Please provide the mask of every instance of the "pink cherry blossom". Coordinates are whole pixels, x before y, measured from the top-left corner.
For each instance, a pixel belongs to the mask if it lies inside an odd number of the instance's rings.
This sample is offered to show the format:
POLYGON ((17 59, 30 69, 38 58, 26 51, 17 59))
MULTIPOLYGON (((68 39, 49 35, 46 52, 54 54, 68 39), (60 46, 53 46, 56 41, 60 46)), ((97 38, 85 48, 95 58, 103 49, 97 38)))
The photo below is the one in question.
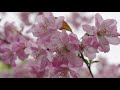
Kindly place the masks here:
POLYGON ((65 32, 67 31, 62 31, 59 36, 61 37, 55 38, 54 37, 54 42, 57 41, 55 42, 60 42, 58 43, 53 43, 56 44, 56 48, 55 51, 56 49, 55 53, 56 51, 55 57, 54 57, 52 62, 53 64, 53 66, 58 67, 81 67, 83 63, 82 59, 78 57, 78 54, 77 56, 76 51, 79 50, 75 48, 79 48, 79 41, 76 36, 75 36, 72 34, 69 35, 65 32), (56 39, 58 40, 55 40, 56 39))
POLYGON ((120 77, 120 72, 119 74, 120 66, 120 65, 109 64, 107 61, 102 60, 100 60, 105 58, 103 58, 97 59, 101 62, 96 61, 96 56, 100 51, 105 53, 106 52, 110 51, 110 44, 115 45, 116 45, 120 44, 120 39, 118 36, 120 35, 117 31, 117 21, 114 19, 108 19, 104 20, 101 15, 97 13, 95 16, 95 26, 86 25, 89 23, 90 18, 85 16, 83 13, 83 15, 77 14, 79 13, 74 13, 73 18, 72 15, 70 21, 77 27, 84 23, 88 23, 85 25, 83 25, 83 29, 86 33, 81 37, 83 38, 78 39, 78 37, 74 32, 71 27, 65 20, 63 16, 56 17, 53 13, 49 12, 21 12, 19 18, 24 22, 19 24, 20 28, 20 30, 17 26, 15 21, 11 23, 7 21, 2 25, 2 22, 0 25, 0 61, 1 59, 0 65, 2 61, 7 66, 0 67, 1 70, 1 68, 5 68, 5 72, 1 73, 0 77, 15 78, 89 78, 94 77, 98 78, 103 77, 105 78, 110 77, 120 77), (98 63, 96 66, 96 73, 92 73, 91 68, 93 63, 98 63), (31 13, 36 15, 33 21, 34 22, 30 22, 31 13), (25 33, 27 29, 31 33, 25 33), (85 62, 87 68, 83 66, 85 62), (78 23, 76 19, 80 19, 78 23), (6 73, 7 70, 10 73, 6 73), (73 32, 70 32, 70 28, 71 30, 73 32), (33 34, 29 36, 29 34, 33 34), (10 67, 8 70, 8 66, 10 67), (20 62, 16 62, 19 61, 20 59, 20 62))
POLYGON ((85 31, 90 35, 95 35, 99 42, 100 46, 98 49, 103 52, 108 52, 110 49, 109 44, 117 45, 120 44, 120 38, 117 37, 120 35, 117 31, 117 21, 114 19, 109 19, 103 20, 102 16, 101 15, 97 13, 95 16, 95 25, 97 26, 83 25, 84 32, 85 31))
POLYGON ((49 36, 50 35, 55 31, 58 29, 60 29, 62 26, 62 22, 63 24, 64 17, 60 16, 62 17, 59 17, 56 19, 51 12, 44 12, 42 15, 38 15, 36 20, 38 21, 36 23, 38 24, 33 25, 33 26, 31 30, 34 36, 44 38, 45 36, 49 36))

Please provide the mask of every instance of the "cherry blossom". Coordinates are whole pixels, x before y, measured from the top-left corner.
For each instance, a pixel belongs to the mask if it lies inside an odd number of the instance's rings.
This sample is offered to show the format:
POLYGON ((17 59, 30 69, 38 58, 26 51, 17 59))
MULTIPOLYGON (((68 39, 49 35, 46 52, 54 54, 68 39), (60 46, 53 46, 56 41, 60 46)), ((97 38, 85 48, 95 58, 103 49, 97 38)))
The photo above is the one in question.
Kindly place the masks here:
POLYGON ((97 13, 95 16, 95 25, 97 26, 83 25, 83 30, 87 32, 87 34, 96 36, 96 37, 98 40, 100 45, 98 49, 103 52, 108 52, 110 49, 109 44, 117 45, 120 44, 120 38, 118 36, 120 35, 117 31, 117 21, 114 19, 109 19, 103 20, 102 16, 101 15, 97 13))
POLYGON ((119 74, 120 66, 120 65, 112 65, 107 62, 104 58, 100 58, 96 60, 97 55, 101 52, 105 53, 110 51, 110 44, 115 45, 119 45, 120 43, 120 33, 117 32, 117 20, 113 19, 105 19, 105 21, 99 13, 95 14, 95 24, 94 26, 88 25, 90 20, 92 20, 88 17, 79 15, 78 13, 75 13, 70 21, 71 23, 75 24, 76 28, 82 23, 88 23, 82 26, 82 27, 85 32, 85 34, 80 38, 76 35, 67 21, 64 20, 67 19, 63 16, 56 17, 52 12, 22 12, 20 13, 19 14, 19 18, 22 22, 19 23, 19 28, 16 24, 16 22, 11 22, 5 21, 5 23, 1 24, 0 29, 1 29, 0 34, 0 61, 5 69, 2 73, 1 71, 0 77, 15 78, 85 78, 83 77, 90 78, 98 78, 102 77, 107 78, 108 77, 116 78, 120 77, 120 72, 119 74), (96 66, 97 72, 93 73, 91 69, 92 65, 96 63, 99 63, 96 66), (30 20, 32 14, 36 15, 32 23, 30 20), (72 20, 77 18, 79 22, 78 24, 76 21, 72 20), (83 65, 86 64, 86 66, 83 65), (30 36, 28 35, 31 34, 30 36))

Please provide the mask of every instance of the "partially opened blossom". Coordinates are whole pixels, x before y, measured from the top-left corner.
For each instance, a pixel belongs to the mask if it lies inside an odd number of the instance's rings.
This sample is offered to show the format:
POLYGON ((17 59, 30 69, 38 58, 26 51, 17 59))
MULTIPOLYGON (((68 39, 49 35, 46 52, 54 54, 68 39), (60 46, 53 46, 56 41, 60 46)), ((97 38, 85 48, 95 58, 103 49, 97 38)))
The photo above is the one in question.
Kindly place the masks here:
POLYGON ((114 19, 109 19, 103 20, 102 16, 101 15, 97 13, 95 16, 95 25, 97 26, 83 25, 84 32, 85 31, 90 35, 95 35, 98 40, 98 41, 100 45, 98 49, 103 52, 108 52, 110 49, 109 44, 117 45, 120 44, 120 38, 117 37, 120 35, 117 31, 117 21, 114 19))

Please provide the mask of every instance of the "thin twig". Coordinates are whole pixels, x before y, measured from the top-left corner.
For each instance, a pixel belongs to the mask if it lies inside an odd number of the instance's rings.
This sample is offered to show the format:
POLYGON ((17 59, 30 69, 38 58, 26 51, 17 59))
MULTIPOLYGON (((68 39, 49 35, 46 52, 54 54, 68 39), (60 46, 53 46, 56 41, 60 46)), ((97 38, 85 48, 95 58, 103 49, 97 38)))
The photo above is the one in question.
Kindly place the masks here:
POLYGON ((88 68, 90 73, 92 77, 93 79, 94 77, 94 76, 91 70, 91 65, 86 63, 85 59, 82 53, 81 54, 80 58, 82 58, 88 68))

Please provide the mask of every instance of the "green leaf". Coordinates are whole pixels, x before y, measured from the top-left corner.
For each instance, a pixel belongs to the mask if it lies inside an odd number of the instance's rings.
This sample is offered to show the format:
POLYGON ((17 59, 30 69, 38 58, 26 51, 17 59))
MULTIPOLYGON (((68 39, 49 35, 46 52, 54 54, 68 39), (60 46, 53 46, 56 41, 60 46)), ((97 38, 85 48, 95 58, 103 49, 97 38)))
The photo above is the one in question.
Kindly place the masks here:
POLYGON ((92 64, 93 60, 89 60, 89 63, 92 64))
POLYGON ((10 65, 6 65, 1 62, 0 63, 0 70, 11 69, 11 66, 10 65))
POLYGON ((98 63, 100 61, 93 61, 92 64, 94 63, 98 63))

